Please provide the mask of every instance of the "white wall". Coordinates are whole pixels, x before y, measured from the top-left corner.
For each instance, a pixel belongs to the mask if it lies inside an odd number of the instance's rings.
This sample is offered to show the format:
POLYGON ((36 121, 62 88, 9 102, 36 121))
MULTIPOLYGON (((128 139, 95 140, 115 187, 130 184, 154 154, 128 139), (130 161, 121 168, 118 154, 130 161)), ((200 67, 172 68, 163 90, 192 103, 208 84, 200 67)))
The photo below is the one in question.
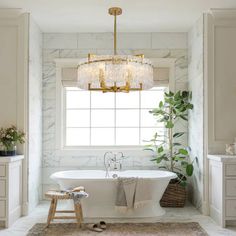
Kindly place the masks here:
POLYGON ((190 195, 189 197, 193 203, 198 209, 202 211, 203 197, 203 185, 204 171, 203 167, 204 161, 204 128, 203 124, 204 108, 204 92, 203 88, 204 86, 203 79, 204 75, 203 66, 203 47, 204 33, 203 16, 201 16, 191 29, 188 34, 188 65, 189 85, 189 89, 192 93, 192 102, 194 106, 193 110, 189 112, 189 136, 188 143, 191 148, 191 159, 197 158, 194 164, 194 174, 191 180, 190 189, 190 195))
POLYGON ((198 162, 195 162, 195 171, 192 183, 192 200, 195 205, 206 214, 209 214, 208 194, 209 196, 208 179, 208 167, 207 154, 225 154, 225 144, 233 142, 236 135, 236 125, 235 127, 236 113, 234 108, 236 101, 236 92, 235 94, 236 82, 235 78, 236 70, 235 64, 236 44, 236 11, 228 9, 222 10, 213 10, 203 16, 197 21, 188 34, 189 44, 189 88, 193 93, 193 98, 194 110, 190 112, 189 121, 189 144, 192 149, 192 158, 197 157, 198 162))
POLYGON ((28 179, 29 203, 29 211, 32 211, 38 203, 41 196, 42 168, 41 170, 42 160, 42 34, 38 26, 35 22, 32 17, 30 17, 29 26, 29 67, 28 90, 28 95, 29 99, 28 108, 28 141, 29 175, 28 179))
POLYGON ((236 10, 225 9, 227 10, 214 10, 206 16, 206 58, 205 62, 207 84, 208 88, 208 104, 207 102, 208 110, 208 150, 210 154, 219 153, 225 153, 225 143, 233 143, 236 136, 236 124, 235 126, 236 114, 235 108, 236 100, 236 81, 235 77, 236 73, 235 59, 236 51, 236 10))
MULTIPOLYGON (((76 154, 64 156, 57 154, 55 147, 56 134, 55 130, 56 110, 56 70, 54 58, 68 58, 87 57, 87 53, 104 54, 113 54, 113 35, 110 33, 76 33, 74 34, 44 34, 43 39, 43 192, 51 188, 55 188, 55 183, 49 179, 50 174, 56 171, 70 169, 99 169, 103 168, 103 152, 84 154, 78 151, 76 154)), ((175 64, 175 69, 176 89, 187 89, 187 34, 183 33, 119 33, 118 42, 118 53, 123 54, 138 54, 142 53, 149 58, 172 58, 176 59, 175 64)), ((124 168, 157 168, 143 152, 137 154, 124 152, 130 156, 128 160, 124 163, 124 168)), ((183 123, 181 128, 187 130, 187 123, 183 123)))
MULTIPOLYGON (((28 122, 27 110, 28 106, 27 82, 28 74, 28 14, 20 14, 20 12, 0 9, 0 107, 1 111, 0 120, 0 127, 5 127, 11 125, 15 125, 20 129, 27 133, 28 126, 27 122, 28 122)), ((27 145, 18 145, 18 153, 24 153, 25 157, 23 161, 23 175, 24 185, 22 191, 22 201, 23 213, 27 212, 28 201, 27 180, 28 176, 27 175, 27 145)))

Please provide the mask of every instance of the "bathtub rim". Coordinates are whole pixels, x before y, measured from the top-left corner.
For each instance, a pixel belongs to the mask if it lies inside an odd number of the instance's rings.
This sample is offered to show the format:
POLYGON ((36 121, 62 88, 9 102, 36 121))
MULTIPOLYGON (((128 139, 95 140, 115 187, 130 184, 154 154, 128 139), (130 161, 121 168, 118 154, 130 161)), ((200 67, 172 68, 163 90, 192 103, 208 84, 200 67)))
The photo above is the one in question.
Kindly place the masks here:
POLYGON ((93 181, 97 181, 95 180, 103 181, 101 180, 112 181, 117 180, 117 178, 112 177, 112 174, 115 174, 123 172, 132 171, 149 171, 153 172, 155 171, 162 172, 166 172, 169 174, 165 176, 150 177, 146 177, 130 176, 126 178, 130 178, 134 177, 153 180, 162 180, 167 179, 172 180, 170 179, 174 179, 178 176, 174 173, 169 171, 163 170, 134 170, 130 169, 132 170, 116 171, 109 171, 109 177, 105 177, 106 170, 72 170, 58 171, 50 175, 50 179, 51 179, 57 182, 57 180, 76 180, 93 181), (98 171, 104 173, 104 177, 88 178, 87 177, 79 178, 72 177, 58 176, 58 174, 60 174, 68 172, 76 172, 83 171, 83 172, 88 171, 98 171))

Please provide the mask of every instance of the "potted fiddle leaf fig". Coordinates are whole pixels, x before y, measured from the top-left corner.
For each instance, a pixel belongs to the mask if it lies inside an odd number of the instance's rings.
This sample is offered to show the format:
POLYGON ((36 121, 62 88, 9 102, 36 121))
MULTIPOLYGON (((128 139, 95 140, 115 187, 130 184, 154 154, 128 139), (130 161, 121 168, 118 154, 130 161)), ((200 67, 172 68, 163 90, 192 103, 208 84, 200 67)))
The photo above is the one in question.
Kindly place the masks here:
POLYGON ((193 160, 190 159, 189 154, 190 148, 183 145, 180 140, 183 135, 185 135, 185 132, 176 131, 177 129, 176 125, 178 120, 188 121, 188 111, 193 109, 193 104, 190 103, 191 97, 192 96, 191 92, 185 91, 179 91, 175 93, 171 92, 165 93, 164 100, 159 103, 159 106, 151 111, 150 112, 158 122, 163 124, 165 128, 164 134, 155 133, 151 140, 145 141, 148 142, 145 149, 153 152, 153 160, 160 168, 176 173, 177 177, 176 179, 171 180, 160 202, 161 206, 166 207, 184 207, 187 197, 186 192, 187 177, 192 176, 194 169, 193 164, 193 160))

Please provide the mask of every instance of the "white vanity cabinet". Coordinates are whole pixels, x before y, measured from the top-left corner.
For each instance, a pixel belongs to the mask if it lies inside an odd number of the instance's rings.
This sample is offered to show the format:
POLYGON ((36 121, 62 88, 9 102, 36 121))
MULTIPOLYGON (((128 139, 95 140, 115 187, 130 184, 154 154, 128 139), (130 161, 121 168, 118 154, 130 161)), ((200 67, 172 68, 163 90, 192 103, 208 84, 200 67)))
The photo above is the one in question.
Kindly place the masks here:
POLYGON ((209 163, 209 196, 210 212, 210 216, 219 224, 224 227, 228 224, 236 224, 236 156, 216 155, 208 155, 209 163))
POLYGON ((25 156, 19 155, 10 157, 0 157, 0 226, 8 227, 18 219, 22 214, 22 160, 25 156))

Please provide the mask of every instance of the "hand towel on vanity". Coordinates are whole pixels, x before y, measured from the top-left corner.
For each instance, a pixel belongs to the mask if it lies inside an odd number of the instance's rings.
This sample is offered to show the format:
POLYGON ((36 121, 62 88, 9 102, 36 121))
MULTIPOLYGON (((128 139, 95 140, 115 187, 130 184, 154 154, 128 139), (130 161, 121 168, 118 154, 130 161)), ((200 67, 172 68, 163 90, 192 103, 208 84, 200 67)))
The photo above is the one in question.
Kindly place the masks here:
POLYGON ((142 207, 150 202, 152 198, 151 192, 151 188, 150 179, 139 178, 137 182, 136 187, 134 203, 134 208, 137 208, 142 207))
POLYGON ((137 178, 123 178, 119 177, 118 180, 117 190, 115 206, 118 211, 122 212, 126 212, 128 209, 132 209, 134 206, 134 201, 136 186, 137 182, 137 178))

